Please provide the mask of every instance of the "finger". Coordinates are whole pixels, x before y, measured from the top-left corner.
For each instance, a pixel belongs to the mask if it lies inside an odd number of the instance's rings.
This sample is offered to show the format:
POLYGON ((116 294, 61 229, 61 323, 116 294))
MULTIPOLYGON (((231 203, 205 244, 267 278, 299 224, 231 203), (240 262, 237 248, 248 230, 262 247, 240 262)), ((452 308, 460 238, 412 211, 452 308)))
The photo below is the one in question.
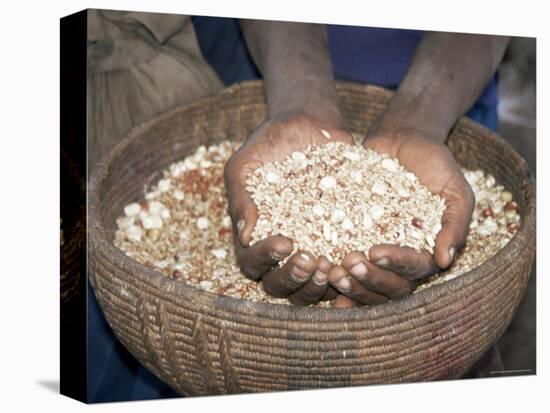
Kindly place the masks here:
POLYGON ((326 257, 320 257, 317 262, 317 268, 308 282, 302 287, 288 297, 289 301, 298 305, 308 305, 318 303, 323 298, 327 291, 329 286, 328 281, 328 273, 332 266, 326 257))
POLYGON ((339 295, 337 291, 329 284, 327 290, 324 295, 321 299, 320 301, 329 301, 334 299, 339 295))
POLYGON ((258 213, 257 208, 246 189, 246 179, 248 174, 245 169, 239 167, 239 159, 233 155, 226 164, 224 170, 224 177, 227 190, 229 213, 233 223, 238 239, 242 246, 248 247, 251 240, 251 236, 256 224, 258 217, 258 213))
POLYGON ((346 296, 342 295, 338 295, 332 304, 333 308, 351 308, 360 306, 360 304, 352 299, 346 296))
POLYGON ((245 248, 240 243, 236 243, 235 248, 237 259, 242 272, 249 278, 256 280, 260 278, 266 273, 275 265, 291 253, 293 247, 292 243, 288 238, 281 236, 273 236, 260 241, 249 247, 245 248))
POLYGON ((427 251, 418 251, 409 247, 403 247, 387 244, 382 244, 370 248, 368 253, 371 262, 380 267, 397 274, 410 280, 417 280, 436 273, 438 269, 432 255, 427 251))
POLYGON ((347 271, 364 287, 368 290, 378 293, 390 298, 399 298, 411 294, 413 287, 413 283, 404 277, 376 266, 367 260, 364 254, 360 252, 353 252, 344 257, 342 264, 347 271))
POLYGON ((291 257, 282 267, 278 267, 267 273, 262 279, 264 290, 269 294, 275 297, 286 297, 296 291, 307 283, 317 268, 317 259, 310 254, 299 251, 291 257))
POLYGON ((302 288, 291 294, 288 298, 291 303, 298 305, 309 305, 318 303, 325 294, 328 288, 328 275, 320 270, 316 270, 311 277, 302 288))
POLYGON ((451 189, 444 191, 442 195, 446 201, 446 208, 442 220, 442 228, 436 238, 434 252, 434 256, 437 266, 443 269, 448 268, 453 261, 456 253, 465 243, 468 232, 475 201, 473 193, 467 182, 463 178, 463 182, 451 186, 451 189), (458 189, 453 189, 453 187, 458 187, 458 189))
POLYGON ((382 295, 367 289, 358 282, 352 275, 348 273, 346 269, 341 266, 334 266, 329 273, 329 283, 342 294, 362 304, 374 305, 383 303, 388 301, 388 298, 382 295))

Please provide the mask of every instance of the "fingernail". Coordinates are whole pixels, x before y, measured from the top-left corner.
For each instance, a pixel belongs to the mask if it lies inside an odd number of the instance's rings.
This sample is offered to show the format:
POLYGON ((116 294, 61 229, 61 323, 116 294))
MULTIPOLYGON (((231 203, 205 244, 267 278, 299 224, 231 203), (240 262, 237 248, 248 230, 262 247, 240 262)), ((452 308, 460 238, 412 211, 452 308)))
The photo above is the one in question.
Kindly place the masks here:
POLYGON ((237 228, 239 235, 240 233, 245 226, 245 221, 242 219, 240 219, 237 223, 237 228))
POLYGON ((316 270, 313 276, 313 280, 316 284, 321 285, 325 284, 327 281, 328 277, 326 273, 320 270, 316 270))
POLYGON ((366 266, 363 262, 360 262, 352 266, 350 270, 349 270, 351 274, 357 277, 362 278, 366 276, 368 271, 367 267, 366 266))
POLYGON ((455 252, 455 248, 454 246, 450 248, 448 254, 449 252, 450 262, 451 263, 452 263, 454 258, 455 253, 456 251, 455 252))
POLYGON ((389 262, 388 258, 384 257, 375 262, 376 265, 381 266, 385 266, 389 264, 389 262))
POLYGON ((348 292, 351 288, 351 284, 350 280, 346 277, 343 277, 335 283, 337 288, 341 291, 344 292, 348 292))
POLYGON ((272 251, 271 256, 273 259, 279 261, 285 258, 287 256, 284 254, 280 253, 276 251, 272 251))
POLYGON ((307 255, 302 253, 303 254, 300 254, 301 257, 307 261, 311 260, 309 259, 311 258, 307 255))
POLYGON ((296 281, 301 282, 306 279, 308 279, 311 274, 300 270, 295 267, 294 267, 290 270, 290 274, 296 281), (302 274, 297 274, 300 273, 302 274))

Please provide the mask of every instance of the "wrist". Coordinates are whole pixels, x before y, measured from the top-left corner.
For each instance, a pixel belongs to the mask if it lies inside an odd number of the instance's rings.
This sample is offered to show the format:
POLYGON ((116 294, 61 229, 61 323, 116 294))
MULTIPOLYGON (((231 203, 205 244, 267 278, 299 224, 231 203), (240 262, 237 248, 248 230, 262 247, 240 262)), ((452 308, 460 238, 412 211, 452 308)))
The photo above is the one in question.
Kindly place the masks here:
POLYGON ((276 93, 267 93, 268 115, 268 120, 273 120, 298 116, 302 116, 314 119, 318 123, 327 128, 346 129, 346 121, 339 104, 338 98, 334 84, 334 81, 329 81, 318 79, 312 76, 300 78, 283 85, 278 85, 278 89, 276 93))
POLYGON ((418 96, 410 95, 398 92, 391 101, 383 115, 378 120, 369 130, 369 135, 382 135, 396 138, 409 135, 419 135, 438 143, 445 143, 446 140, 456 120, 449 109, 437 104, 437 100, 433 100, 426 96, 418 96))

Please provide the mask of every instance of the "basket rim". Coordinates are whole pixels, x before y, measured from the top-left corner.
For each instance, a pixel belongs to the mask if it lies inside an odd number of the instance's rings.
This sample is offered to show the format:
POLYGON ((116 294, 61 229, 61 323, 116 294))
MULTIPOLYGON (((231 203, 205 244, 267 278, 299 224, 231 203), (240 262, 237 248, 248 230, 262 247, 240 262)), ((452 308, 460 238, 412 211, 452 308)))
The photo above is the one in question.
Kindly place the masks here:
MULTIPOLYGON (((124 268, 132 277, 157 289, 159 297, 170 298, 175 302, 183 297, 189 298, 198 304, 207 303, 216 307, 211 309, 244 314, 253 314, 259 317, 279 318, 288 321, 303 321, 307 322, 324 321, 365 321, 369 319, 376 319, 387 314, 399 314, 421 307, 425 304, 457 292, 479 279, 486 273, 490 273, 508 264, 514 257, 528 246, 531 235, 529 231, 536 228, 535 221, 536 196, 534 179, 524 159, 516 152, 514 148, 495 133, 478 123, 463 116, 454 128, 463 126, 481 134, 489 140, 494 140, 497 145, 504 146, 521 168, 525 189, 525 200, 522 215, 522 225, 513 238, 490 259, 473 269, 453 279, 431 287, 401 299, 378 305, 340 309, 258 302, 212 293, 167 277, 158 270, 146 266, 128 256, 106 237, 106 232, 101 221, 98 193, 109 172, 109 167, 125 150, 128 146, 138 139, 143 131, 153 128, 158 122, 178 114, 184 115, 224 97, 238 92, 242 89, 263 89, 263 82, 259 80, 241 82, 225 89, 218 93, 200 98, 188 104, 175 107, 131 129, 113 150, 99 162, 91 175, 87 186, 89 239, 91 245, 96 249, 105 251, 110 261, 122 262, 124 268)), ((394 92, 378 86, 345 81, 338 81, 337 89, 373 90, 381 95, 392 96, 394 92)))

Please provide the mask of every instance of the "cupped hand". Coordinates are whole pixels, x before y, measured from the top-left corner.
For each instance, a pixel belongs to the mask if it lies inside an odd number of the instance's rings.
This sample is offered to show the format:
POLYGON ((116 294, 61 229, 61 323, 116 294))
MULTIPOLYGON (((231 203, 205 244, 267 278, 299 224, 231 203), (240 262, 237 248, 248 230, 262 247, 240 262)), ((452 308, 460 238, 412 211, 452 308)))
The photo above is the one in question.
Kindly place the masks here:
POLYGON ((361 304, 374 305, 411 294, 419 280, 451 265, 457 252, 465 243, 475 202, 474 195, 452 154, 444 143, 444 137, 431 138, 414 131, 391 133, 378 131, 366 137, 364 147, 395 157, 406 168, 415 174, 419 179, 432 193, 440 195, 445 201, 446 207, 442 220, 442 228, 436 238, 433 255, 426 251, 419 252, 411 248, 385 244, 372 247, 368 252, 368 257, 359 252, 350 253, 344 259, 341 266, 334 266, 329 273, 329 283, 346 297, 339 297, 335 303, 335 307, 349 307, 361 304))
POLYGON ((265 291, 274 297, 287 297, 292 303, 306 305, 316 303, 321 300, 334 298, 337 294, 329 285, 327 277, 333 265, 324 257, 315 257, 306 251, 299 251, 290 257, 281 268, 277 264, 292 252, 293 246, 291 240, 281 235, 277 235, 261 240, 250 245, 251 237, 258 218, 258 211, 246 188, 247 177, 265 163, 283 160, 293 152, 304 150, 308 145, 315 144, 319 145, 338 140, 351 143, 352 137, 341 124, 331 124, 310 114, 299 114, 286 114, 266 121, 247 139, 239 149, 227 162, 224 173, 229 203, 229 210, 236 236, 235 249, 238 262, 244 274, 251 279, 262 280, 265 291))

